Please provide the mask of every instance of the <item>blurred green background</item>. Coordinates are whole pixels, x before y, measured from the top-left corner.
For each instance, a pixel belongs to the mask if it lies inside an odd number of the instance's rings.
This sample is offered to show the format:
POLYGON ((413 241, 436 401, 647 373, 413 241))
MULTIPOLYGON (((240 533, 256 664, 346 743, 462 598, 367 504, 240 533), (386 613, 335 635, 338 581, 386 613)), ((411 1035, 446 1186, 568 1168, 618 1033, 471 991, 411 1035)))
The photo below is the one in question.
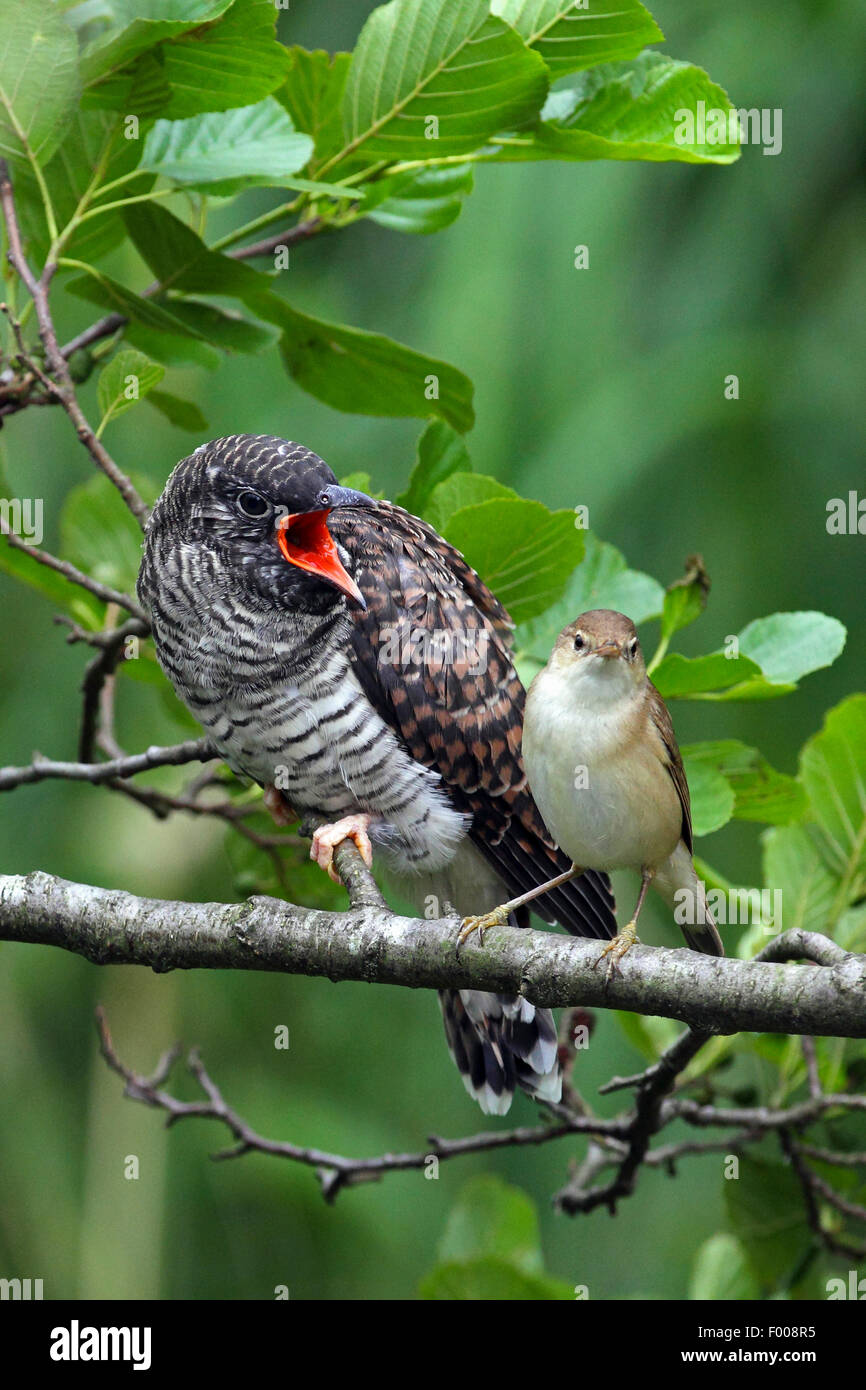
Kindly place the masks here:
MULTIPOLYGON (((779 609, 816 608, 839 617, 850 629, 845 655, 781 703, 674 707, 680 741, 731 735, 758 746, 785 772, 829 705, 863 684, 862 630, 866 540, 826 534, 826 501, 866 485, 862 461, 865 266, 862 7, 854 0, 759 0, 746 8, 659 0, 651 7, 667 36, 666 52, 704 65, 738 105, 783 108, 784 151, 775 159, 749 147, 735 166, 547 164, 482 168, 459 222, 432 238, 407 238, 365 223, 293 251, 288 290, 297 307, 393 336, 459 366, 475 380, 478 423, 469 440, 474 466, 553 506, 589 505, 591 528, 623 550, 631 564, 669 583, 690 551, 702 551, 714 583, 707 613, 683 638, 684 651, 711 650, 753 617, 779 609), (574 245, 589 245, 590 269, 574 270, 574 245), (727 374, 740 376, 740 400, 723 398, 727 374)), ((413 1173, 347 1192, 327 1208, 310 1171, 257 1156, 219 1165, 207 1158, 225 1139, 213 1124, 163 1128, 159 1116, 125 1100, 94 1046, 93 1006, 105 1004, 122 1057, 145 1073, 175 1037, 197 1044, 227 1097, 261 1133, 357 1155, 423 1146, 429 1132, 454 1136, 509 1122, 485 1119, 466 1096, 447 1054, 434 997, 396 989, 218 972, 158 977, 140 969, 99 969, 57 951, 0 947, 0 1276, 43 1278, 46 1298, 268 1298, 283 1283, 294 1298, 409 1298, 430 1266, 450 1207, 470 1174, 493 1170, 519 1184, 539 1203, 547 1268, 594 1298, 684 1297, 698 1245, 722 1225, 722 1172, 716 1156, 684 1164, 676 1181, 649 1171, 619 1213, 572 1220, 552 1213, 549 1199, 581 1145, 568 1143, 442 1165, 438 1182, 413 1173), (274 1050, 274 1027, 290 1027, 290 1050, 274 1050), (124 1180, 124 1157, 135 1154, 141 1178, 124 1180)), ((160 824, 133 803, 91 787, 44 783, 1 799, 3 870, 38 869, 153 896, 230 899, 234 888, 221 825, 187 817, 160 824)), ((173 373, 198 399, 213 436, 244 431, 281 434, 315 447, 339 474, 365 468, 389 496, 405 484, 420 424, 341 416, 301 393, 271 354, 227 360, 216 373, 173 373)), ((75 755, 82 649, 65 646, 48 602, 0 577, 3 607, 2 762, 75 755)), ((32 410, 8 420, 1 443, 15 496, 43 496, 49 549, 65 492, 89 476, 89 462, 58 411, 32 410)), ((158 485, 195 442, 146 408, 113 425, 108 444, 124 466, 158 485)), ((350 48, 372 4, 295 0, 280 22, 283 39, 311 47, 350 48)), ((639 1062, 612 1017, 602 1016, 576 1078, 584 1093, 639 1062)), ((698 848, 733 881, 758 881, 760 827, 735 822, 698 848)), ((128 686, 120 712, 119 739, 130 750, 179 737, 143 687, 128 686)), ((61 334, 88 323, 86 308, 55 293, 61 334)), ((530 1123, 533 1109, 519 1097, 510 1120, 530 1123)), ((674 941, 658 912, 648 938, 674 941)), ((268 205, 265 193, 249 199, 249 216, 268 205)))

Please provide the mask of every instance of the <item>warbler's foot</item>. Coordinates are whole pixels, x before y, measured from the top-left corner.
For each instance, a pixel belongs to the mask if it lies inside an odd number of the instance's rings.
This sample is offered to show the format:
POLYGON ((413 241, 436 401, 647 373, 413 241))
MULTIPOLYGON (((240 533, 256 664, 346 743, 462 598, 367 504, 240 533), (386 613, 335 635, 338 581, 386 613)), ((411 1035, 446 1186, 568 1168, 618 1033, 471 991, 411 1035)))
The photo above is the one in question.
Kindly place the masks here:
POLYGON ((288 825, 297 819, 297 814, 286 800, 284 794, 275 785, 271 784, 264 787, 263 798, 265 806, 278 826, 283 827, 288 825))
POLYGON ((498 926, 503 926, 507 922, 510 912, 509 905, 503 905, 485 914, 465 917, 462 922, 462 927, 458 936, 457 945, 457 950, 477 931, 479 935, 479 941, 482 945, 484 932, 498 926))
POLYGON ((618 968, 619 962, 633 944, 637 941, 636 922, 633 920, 626 925, 617 936, 612 939, 604 948, 595 962, 596 968, 606 956, 610 957, 607 968, 607 977, 609 981, 618 968))
POLYGON ((373 848, 367 832, 370 825, 377 817, 364 813, 359 813, 345 817, 334 823, 320 826, 314 833, 309 857, 337 883, 341 881, 333 866, 334 849, 346 839, 353 840, 368 868, 372 868, 373 848))

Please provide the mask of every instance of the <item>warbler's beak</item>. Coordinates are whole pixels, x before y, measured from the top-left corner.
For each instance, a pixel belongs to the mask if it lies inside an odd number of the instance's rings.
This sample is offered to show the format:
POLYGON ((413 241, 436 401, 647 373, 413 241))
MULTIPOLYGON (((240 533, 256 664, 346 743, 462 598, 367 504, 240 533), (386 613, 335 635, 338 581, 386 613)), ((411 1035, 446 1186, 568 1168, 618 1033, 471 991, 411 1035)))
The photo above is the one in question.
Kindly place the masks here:
POLYGON ((367 605, 359 588, 340 561, 336 546, 326 524, 331 507, 319 510, 283 516, 278 523, 276 537, 279 548, 285 560, 298 568, 314 575, 335 587, 365 610, 367 605))
POLYGON ((613 640, 608 639, 595 648, 594 655, 606 658, 615 658, 622 656, 622 649, 619 643, 613 640))

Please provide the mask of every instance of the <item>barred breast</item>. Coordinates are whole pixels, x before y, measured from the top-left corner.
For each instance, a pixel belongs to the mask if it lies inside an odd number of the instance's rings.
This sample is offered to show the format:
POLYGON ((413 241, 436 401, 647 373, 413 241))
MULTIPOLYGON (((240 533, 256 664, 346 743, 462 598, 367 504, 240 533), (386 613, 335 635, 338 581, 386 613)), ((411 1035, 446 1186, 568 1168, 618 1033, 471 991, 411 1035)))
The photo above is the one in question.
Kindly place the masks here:
POLYGON ((401 875, 432 872, 448 864, 466 831, 465 820, 442 790, 440 776, 416 762, 371 705, 352 671, 349 659, 349 618, 339 611, 321 618, 282 614, 271 624, 259 612, 247 611, 235 599, 211 602, 206 613, 198 615, 192 605, 180 602, 181 590, 164 586, 149 599, 158 659, 178 694, 203 727, 218 753, 234 771, 263 785, 276 785, 296 812, 315 811, 334 819, 362 810, 380 817, 369 833, 391 870, 401 875))

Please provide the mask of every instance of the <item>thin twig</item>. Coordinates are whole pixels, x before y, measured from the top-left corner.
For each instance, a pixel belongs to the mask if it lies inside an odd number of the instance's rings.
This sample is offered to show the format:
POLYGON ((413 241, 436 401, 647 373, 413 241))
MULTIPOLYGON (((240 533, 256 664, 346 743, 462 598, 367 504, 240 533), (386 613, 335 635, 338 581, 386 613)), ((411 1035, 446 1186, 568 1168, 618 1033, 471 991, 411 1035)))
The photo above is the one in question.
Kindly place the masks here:
POLYGON ((142 623, 149 632, 145 614, 136 600, 118 590, 103 584, 78 569, 70 563, 25 542, 9 531, 0 520, 0 529, 8 544, 26 554, 39 563, 58 572, 71 583, 87 590, 102 602, 113 604, 123 608, 142 623))
POLYGON ((205 739, 197 739, 170 746, 153 746, 141 753, 101 762, 90 763, 54 761, 35 756, 31 764, 21 767, 0 767, 0 791, 7 791, 17 787, 51 778, 88 782, 94 784, 105 783, 117 778, 127 778, 160 766, 174 766, 196 761, 207 761, 213 756, 213 751, 205 739))

